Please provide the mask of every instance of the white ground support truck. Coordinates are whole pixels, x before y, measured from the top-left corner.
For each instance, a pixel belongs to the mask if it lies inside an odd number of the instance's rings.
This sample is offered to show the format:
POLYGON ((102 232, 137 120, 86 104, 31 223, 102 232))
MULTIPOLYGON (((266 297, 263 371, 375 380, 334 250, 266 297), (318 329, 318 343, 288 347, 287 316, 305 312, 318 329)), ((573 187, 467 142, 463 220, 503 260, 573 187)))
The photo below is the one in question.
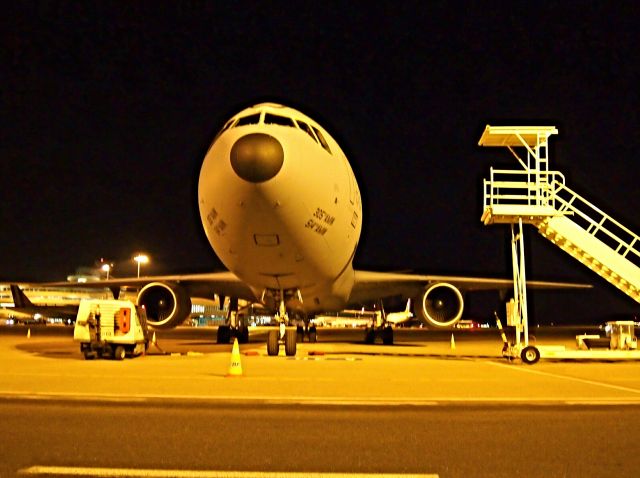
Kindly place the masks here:
POLYGON ((79 306, 74 331, 74 340, 80 343, 80 349, 85 359, 89 360, 98 357, 113 358, 120 361, 127 356, 137 356, 145 353, 149 344, 148 330, 145 309, 127 300, 82 299, 79 306))

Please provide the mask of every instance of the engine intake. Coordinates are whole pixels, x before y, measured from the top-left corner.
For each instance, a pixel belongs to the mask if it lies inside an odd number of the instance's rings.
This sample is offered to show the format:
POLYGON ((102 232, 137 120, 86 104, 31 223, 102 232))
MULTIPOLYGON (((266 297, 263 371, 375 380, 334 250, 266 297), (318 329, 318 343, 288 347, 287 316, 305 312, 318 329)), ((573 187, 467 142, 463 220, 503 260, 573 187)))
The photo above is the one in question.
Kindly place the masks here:
POLYGON ((456 324, 462 316, 464 301, 460 290, 456 287, 447 283, 437 283, 431 285, 427 288, 422 296, 422 300, 416 301, 416 315, 430 326, 436 328, 449 328, 456 324))
POLYGON ((191 312, 191 300, 189 295, 181 286, 171 283, 152 282, 144 286, 140 291, 137 298, 137 305, 145 307, 145 309, 149 325, 158 329, 166 329, 175 327, 183 323, 189 316, 191 312))

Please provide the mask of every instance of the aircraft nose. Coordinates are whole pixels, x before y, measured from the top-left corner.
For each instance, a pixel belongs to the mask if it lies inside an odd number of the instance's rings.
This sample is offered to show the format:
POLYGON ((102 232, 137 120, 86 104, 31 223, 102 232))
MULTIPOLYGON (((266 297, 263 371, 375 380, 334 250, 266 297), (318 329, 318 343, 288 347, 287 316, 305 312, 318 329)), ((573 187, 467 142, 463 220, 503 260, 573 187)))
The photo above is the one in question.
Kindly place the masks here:
POLYGON ((282 146, 278 140, 269 135, 261 133, 252 133, 239 138, 232 146, 230 154, 230 159, 233 170, 240 178, 253 183, 258 183, 266 181, 274 177, 280 170, 283 164, 284 158, 284 152, 282 146))

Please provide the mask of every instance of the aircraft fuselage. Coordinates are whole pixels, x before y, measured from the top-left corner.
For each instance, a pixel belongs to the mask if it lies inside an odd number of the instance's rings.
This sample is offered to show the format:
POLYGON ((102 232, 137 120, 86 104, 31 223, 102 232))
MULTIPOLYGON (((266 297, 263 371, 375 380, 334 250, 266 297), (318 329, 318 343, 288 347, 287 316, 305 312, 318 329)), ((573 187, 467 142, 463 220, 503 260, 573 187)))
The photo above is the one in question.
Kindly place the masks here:
POLYGON ((348 160, 335 140, 314 120, 293 109, 273 104, 260 104, 242 111, 230 119, 209 148, 201 169, 198 190, 200 215, 209 242, 225 266, 253 289, 256 296, 264 298, 281 290, 292 305, 308 312, 345 308, 354 280, 352 261, 361 232, 362 210, 360 192, 348 160))

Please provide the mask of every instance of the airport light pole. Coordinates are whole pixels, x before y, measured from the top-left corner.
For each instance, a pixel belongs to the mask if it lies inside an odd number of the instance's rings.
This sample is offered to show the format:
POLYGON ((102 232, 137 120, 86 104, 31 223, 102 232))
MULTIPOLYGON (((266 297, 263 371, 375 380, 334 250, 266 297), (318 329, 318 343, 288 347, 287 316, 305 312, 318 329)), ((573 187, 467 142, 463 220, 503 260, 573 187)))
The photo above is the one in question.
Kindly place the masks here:
POLYGON ((101 270, 106 273, 106 280, 109 280, 109 277, 110 271, 112 268, 111 264, 106 263, 102 265, 101 270))
POLYGON ((141 264, 146 264, 149 262, 149 258, 147 255, 141 254, 137 254, 133 259, 137 264, 137 275, 138 279, 140 276, 140 272, 141 264))

